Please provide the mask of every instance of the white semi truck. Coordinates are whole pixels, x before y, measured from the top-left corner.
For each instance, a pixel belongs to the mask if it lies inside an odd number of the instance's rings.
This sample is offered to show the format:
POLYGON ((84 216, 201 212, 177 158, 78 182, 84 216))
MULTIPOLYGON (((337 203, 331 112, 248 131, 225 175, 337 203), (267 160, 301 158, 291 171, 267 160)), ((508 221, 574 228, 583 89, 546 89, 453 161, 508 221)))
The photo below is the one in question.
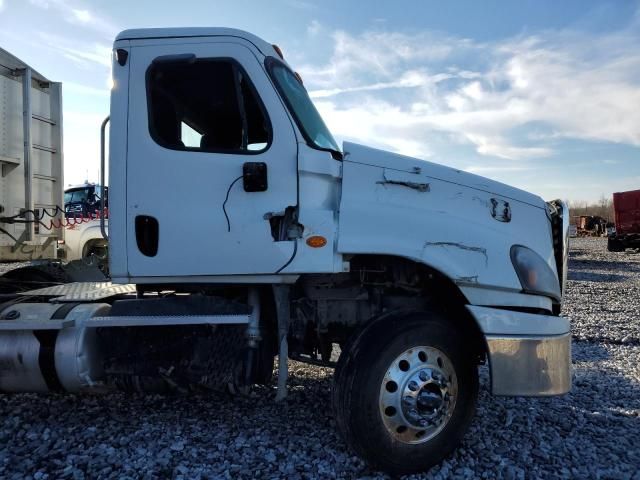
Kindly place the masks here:
POLYGON ((458 445, 473 418, 478 391, 478 365, 488 361, 494 395, 525 396, 562 395, 571 389, 570 323, 559 315, 567 269, 568 209, 562 201, 545 202, 536 195, 484 178, 444 166, 351 143, 339 146, 321 119, 297 75, 284 60, 279 49, 246 32, 223 28, 124 30, 114 42, 109 145, 109 266, 112 283, 66 284, 2 297, 0 308, 0 390, 5 391, 144 391, 221 389, 241 392, 254 383, 270 382, 276 354, 279 358, 276 400, 286 395, 287 358, 335 367, 333 406, 338 428, 348 446, 375 467, 394 473, 422 471, 440 461, 458 445))

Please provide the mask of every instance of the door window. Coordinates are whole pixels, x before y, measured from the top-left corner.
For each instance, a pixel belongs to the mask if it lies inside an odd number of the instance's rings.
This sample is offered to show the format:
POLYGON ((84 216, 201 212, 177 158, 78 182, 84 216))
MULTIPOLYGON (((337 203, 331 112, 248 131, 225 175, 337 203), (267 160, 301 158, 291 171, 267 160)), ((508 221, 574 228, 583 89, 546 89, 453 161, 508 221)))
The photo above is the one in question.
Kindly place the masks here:
POLYGON ((255 154, 267 149, 271 140, 271 128, 266 112, 246 74, 237 62, 231 59, 190 59, 186 61, 159 61, 152 64, 147 73, 147 88, 149 127, 152 138, 163 147, 176 150, 255 154))

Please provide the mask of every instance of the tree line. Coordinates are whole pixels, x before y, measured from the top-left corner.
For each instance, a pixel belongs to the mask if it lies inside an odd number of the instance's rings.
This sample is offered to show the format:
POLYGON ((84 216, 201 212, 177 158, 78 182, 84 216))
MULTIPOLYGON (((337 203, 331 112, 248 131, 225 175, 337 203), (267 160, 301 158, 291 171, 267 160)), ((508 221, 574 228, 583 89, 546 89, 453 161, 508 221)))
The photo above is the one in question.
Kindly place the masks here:
POLYGON ((597 202, 577 201, 568 201, 571 217, 571 223, 574 223, 575 217, 586 215, 589 216, 598 216, 603 218, 609 222, 613 222, 614 218, 613 201, 611 197, 605 197, 603 194, 597 202))

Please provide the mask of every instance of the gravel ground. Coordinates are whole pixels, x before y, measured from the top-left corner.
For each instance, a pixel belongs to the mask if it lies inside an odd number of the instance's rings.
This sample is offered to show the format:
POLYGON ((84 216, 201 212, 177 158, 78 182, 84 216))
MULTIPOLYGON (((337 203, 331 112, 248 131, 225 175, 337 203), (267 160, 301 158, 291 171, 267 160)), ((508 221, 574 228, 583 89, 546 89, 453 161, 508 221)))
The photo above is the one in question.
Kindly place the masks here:
POLYGON ((0 263, 0 276, 10 270, 29 265, 29 262, 7 262, 3 263, 0 263))
MULTIPOLYGON (((284 405, 273 404, 273 388, 257 388, 248 399, 222 396, 128 396, 82 397, 67 395, 0 395, 0 478, 331 478, 386 478, 349 453, 336 435, 330 405, 331 370, 292 363, 290 398, 284 405)), ((489 395, 487 369, 481 371, 482 383, 477 416, 462 446, 443 463, 426 474, 409 478, 443 479, 448 478, 591 478, 640 480, 640 321, 636 316, 640 306, 640 255, 607 252, 604 239, 573 239, 565 314, 572 318, 574 335, 573 354, 575 377, 573 391, 565 397, 548 399, 494 398, 489 395)))

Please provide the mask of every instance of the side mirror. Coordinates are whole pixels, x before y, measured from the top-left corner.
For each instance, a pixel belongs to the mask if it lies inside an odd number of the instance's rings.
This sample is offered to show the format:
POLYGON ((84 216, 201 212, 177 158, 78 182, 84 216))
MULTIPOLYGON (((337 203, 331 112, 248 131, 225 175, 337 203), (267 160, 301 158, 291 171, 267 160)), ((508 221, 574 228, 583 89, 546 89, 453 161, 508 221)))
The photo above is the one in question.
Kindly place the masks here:
POLYGON ((244 190, 247 192, 261 192, 266 191, 268 187, 267 172, 267 165, 263 162, 247 162, 243 164, 243 180, 244 190))

